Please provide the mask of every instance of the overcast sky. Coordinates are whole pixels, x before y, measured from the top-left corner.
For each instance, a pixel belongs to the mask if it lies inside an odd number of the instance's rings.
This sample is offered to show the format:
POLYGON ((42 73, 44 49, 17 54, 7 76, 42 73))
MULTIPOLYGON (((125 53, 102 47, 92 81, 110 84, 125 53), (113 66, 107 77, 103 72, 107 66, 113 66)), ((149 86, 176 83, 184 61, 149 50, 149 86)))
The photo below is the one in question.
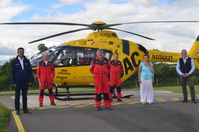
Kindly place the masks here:
MULTIPOLYGON (((24 21, 28 22, 35 21, 47 21, 70 22, 74 22, 90 24, 91 23, 98 20, 108 23, 126 22, 156 20, 199 20, 199 0, 41 0, 0 0, 0 22, 19 22, 24 21)), ((31 56, 37 52, 37 44, 44 43, 48 46, 57 45, 64 42, 76 39, 85 38, 91 31, 84 31, 61 36, 30 45, 27 43, 33 40, 57 33, 78 28, 80 27, 62 26, 10 26, 0 25, 0 64, 8 59, 12 56, 15 56, 17 47, 21 46, 25 48, 27 56, 31 56)), ((117 32, 118 36, 121 38, 132 40, 142 44, 147 48, 150 49, 156 48, 161 50, 178 52, 182 49, 186 49, 189 50, 199 33, 199 23, 197 24, 142 24, 118 26, 117 28, 127 30, 145 35, 156 39, 156 41, 150 41, 128 34, 117 32)))

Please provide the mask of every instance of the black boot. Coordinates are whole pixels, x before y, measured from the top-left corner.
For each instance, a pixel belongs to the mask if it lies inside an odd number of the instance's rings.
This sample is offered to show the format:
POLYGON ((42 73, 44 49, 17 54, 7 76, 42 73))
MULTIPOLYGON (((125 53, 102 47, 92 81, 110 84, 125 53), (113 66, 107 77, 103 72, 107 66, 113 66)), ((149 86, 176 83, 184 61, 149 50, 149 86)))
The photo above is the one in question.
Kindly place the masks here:
POLYGON ((16 110, 16 114, 19 115, 20 115, 20 111, 18 110, 16 110))
POLYGON ((118 102, 122 102, 122 99, 120 98, 117 99, 118 102))
POLYGON ((96 107, 96 111, 101 111, 101 107, 96 107))
POLYGON ((32 112, 27 109, 22 111, 26 114, 32 114, 32 112))
POLYGON ((182 103, 187 103, 188 101, 189 100, 186 99, 182 100, 182 103))
POLYGON ((194 99, 192 99, 192 103, 197 104, 197 101, 194 99))
POLYGON ((106 110, 111 111, 112 111, 112 108, 110 107, 106 107, 106 110))

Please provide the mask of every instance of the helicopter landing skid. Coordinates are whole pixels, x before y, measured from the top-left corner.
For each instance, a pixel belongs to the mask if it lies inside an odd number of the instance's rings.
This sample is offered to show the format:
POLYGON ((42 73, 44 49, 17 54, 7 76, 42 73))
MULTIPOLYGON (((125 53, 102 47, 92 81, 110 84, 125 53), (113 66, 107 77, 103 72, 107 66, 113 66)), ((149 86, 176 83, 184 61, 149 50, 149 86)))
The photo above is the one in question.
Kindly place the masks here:
MULTIPOLYGON (((83 86, 76 86, 68 87, 70 86, 67 86, 63 87, 56 87, 55 90, 55 95, 54 93, 55 99, 64 101, 79 100, 85 100, 94 99, 94 97, 95 93, 91 92, 77 93, 73 93, 69 91, 70 88, 74 88, 81 87, 83 86), (59 89, 66 89, 66 92, 59 92, 58 88, 59 89)), ((135 95, 131 94, 123 94, 122 98, 129 98, 135 95)), ((116 93, 115 95, 115 91, 114 90, 114 94, 113 98, 117 98, 116 93)), ((48 94, 44 94, 47 95, 48 97, 48 94)))
POLYGON ((65 86, 57 87, 55 88, 55 92, 54 97, 55 95, 55 99, 60 100, 66 101, 75 100, 84 100, 93 99, 94 95, 94 93, 92 92, 74 93, 70 92, 69 89, 72 88, 80 88, 80 87, 82 88, 83 86, 73 86, 63 85, 65 86), (61 91, 63 92, 59 92, 59 89, 64 89, 66 90, 65 92, 61 91))

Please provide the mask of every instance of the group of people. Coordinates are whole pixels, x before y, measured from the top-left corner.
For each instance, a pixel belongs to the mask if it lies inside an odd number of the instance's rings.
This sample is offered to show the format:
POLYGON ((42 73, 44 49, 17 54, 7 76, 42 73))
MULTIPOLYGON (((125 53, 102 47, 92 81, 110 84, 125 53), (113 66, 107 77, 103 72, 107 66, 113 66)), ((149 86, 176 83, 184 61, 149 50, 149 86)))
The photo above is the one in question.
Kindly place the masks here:
POLYGON ((122 64, 118 59, 118 54, 116 53, 114 53, 114 59, 110 61, 105 57, 104 56, 103 50, 99 49, 98 49, 96 53, 96 58, 95 58, 91 61, 90 68, 91 73, 94 74, 95 93, 95 100, 97 112, 101 110, 101 106, 102 94, 103 96, 105 107, 106 109, 111 111, 112 110, 111 105, 111 103, 113 99, 114 88, 117 88, 117 99, 120 103, 122 101, 121 98, 122 97, 121 92, 121 79, 123 71, 122 64), (109 83, 109 79, 110 77, 110 81, 109 83))
MULTIPOLYGON (((154 101, 153 83, 154 81, 154 69, 153 64, 149 61, 149 57, 146 53, 146 55, 144 55, 143 62, 140 63, 138 70, 138 79, 140 83, 140 102, 143 104, 152 104, 154 101)), ((176 67, 176 70, 180 77, 180 78, 182 85, 183 98, 182 103, 184 103, 188 102, 188 95, 186 86, 188 82, 188 84, 190 88, 191 98, 192 103, 196 104, 197 102, 195 98, 195 92, 192 77, 192 75, 195 70, 194 60, 192 58, 188 57, 187 52, 186 50, 182 50, 181 53, 182 57, 178 60, 176 67)))
MULTIPOLYGON (((101 110, 101 101, 103 96, 105 107, 106 109, 112 111, 111 103, 113 100, 114 87, 117 89, 117 101, 122 102, 122 96, 121 92, 122 88, 122 84, 121 79, 123 75, 123 71, 122 64, 118 59, 118 53, 114 53, 113 60, 108 60, 104 55, 103 50, 98 49, 96 53, 96 57, 91 61, 90 66, 90 71, 93 75, 95 87, 95 98, 96 110, 99 111, 101 110)), ((24 50, 21 46, 17 51, 17 56, 12 62, 12 83, 15 88, 15 105, 16 113, 20 115, 20 91, 22 91, 23 112, 28 114, 32 113, 28 110, 27 103, 27 98, 28 88, 32 83, 33 77, 32 70, 30 62, 24 55, 24 50)), ((149 57, 146 53, 143 58, 143 62, 140 63, 138 70, 138 79, 140 83, 140 102, 143 104, 152 104, 154 101, 153 83, 154 79, 154 69, 153 64, 149 61, 149 57)), ((54 101, 54 97, 52 89, 53 87, 53 81, 55 74, 53 63, 49 61, 48 53, 43 53, 43 59, 38 63, 37 72, 37 76, 40 85, 39 104, 40 107, 43 107, 43 103, 44 93, 45 87, 47 87, 49 91, 49 97, 52 106, 56 105, 54 101)), ((187 56, 187 50, 182 50, 181 52, 182 58, 179 59, 176 66, 176 70, 180 76, 182 83, 183 99, 182 103, 188 102, 188 99, 186 86, 187 82, 190 87, 191 95, 191 100, 193 103, 197 103, 195 97, 195 92, 193 83, 192 79, 192 75, 195 69, 195 67, 193 59, 187 56)))

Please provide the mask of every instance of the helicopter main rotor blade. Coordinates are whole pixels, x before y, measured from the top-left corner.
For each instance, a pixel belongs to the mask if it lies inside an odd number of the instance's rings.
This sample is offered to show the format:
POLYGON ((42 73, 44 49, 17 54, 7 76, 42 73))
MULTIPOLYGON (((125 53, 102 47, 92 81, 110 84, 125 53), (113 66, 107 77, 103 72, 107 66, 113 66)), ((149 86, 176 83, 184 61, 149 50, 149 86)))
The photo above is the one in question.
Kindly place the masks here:
POLYGON ((63 25, 78 26, 85 26, 89 27, 91 25, 88 24, 74 23, 58 22, 12 22, 10 23, 0 23, 2 25, 63 25))
POLYGON ((135 33, 124 30, 113 28, 107 28, 107 29, 119 31, 131 34, 144 38, 150 40, 155 40, 155 39, 148 37, 135 33))
POLYGON ((29 44, 33 43, 47 39, 59 36, 66 34, 67 34, 80 31, 85 30, 90 30, 90 28, 80 28, 82 29, 78 29, 64 32, 56 34, 49 36, 39 39, 29 42, 29 44))
POLYGON ((147 24, 162 23, 199 23, 199 21, 138 21, 136 22, 137 21, 133 22, 122 23, 108 24, 104 26, 108 28, 109 27, 122 25, 133 24, 147 24))

